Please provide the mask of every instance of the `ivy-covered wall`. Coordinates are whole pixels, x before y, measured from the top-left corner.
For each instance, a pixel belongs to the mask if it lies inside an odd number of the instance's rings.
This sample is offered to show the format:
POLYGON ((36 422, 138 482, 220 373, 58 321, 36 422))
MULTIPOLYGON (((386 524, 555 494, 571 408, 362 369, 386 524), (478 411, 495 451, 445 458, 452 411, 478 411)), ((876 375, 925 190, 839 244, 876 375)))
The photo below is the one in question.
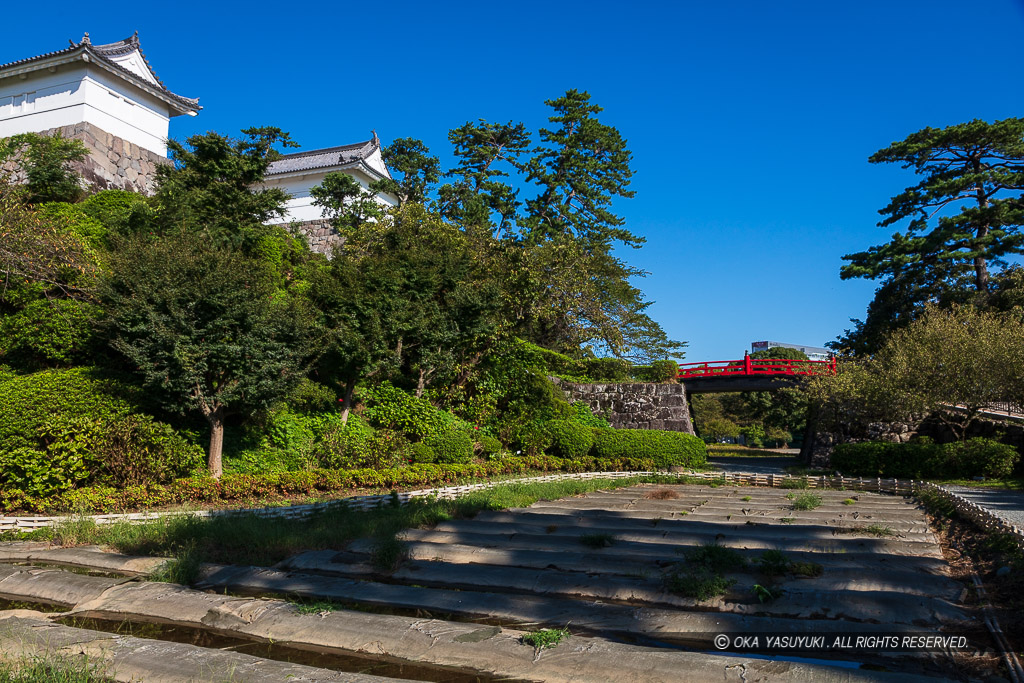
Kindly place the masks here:
POLYGON ((581 401, 588 404, 595 414, 605 417, 613 427, 623 429, 657 429, 694 434, 685 386, 679 382, 665 383, 605 383, 579 384, 552 378, 571 402, 581 401))

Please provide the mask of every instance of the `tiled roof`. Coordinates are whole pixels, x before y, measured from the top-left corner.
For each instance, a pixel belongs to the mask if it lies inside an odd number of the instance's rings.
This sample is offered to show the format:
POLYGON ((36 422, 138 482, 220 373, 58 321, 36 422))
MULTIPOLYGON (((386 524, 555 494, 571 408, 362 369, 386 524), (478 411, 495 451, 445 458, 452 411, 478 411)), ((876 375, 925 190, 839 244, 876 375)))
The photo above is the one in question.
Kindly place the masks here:
POLYGON ((197 111, 202 108, 198 103, 198 98, 187 98, 171 92, 156 75, 141 49, 137 32, 128 38, 111 44, 93 45, 87 32, 78 44, 71 40, 68 48, 0 65, 0 71, 60 56, 74 56, 87 53, 129 81, 141 86, 145 90, 155 91, 170 100, 184 110, 197 111), (112 57, 128 53, 137 49, 157 82, 156 86, 113 61, 112 57))
POLYGON ((267 176, 346 165, 366 159, 379 147, 379 141, 375 136, 371 140, 342 146, 284 155, 269 165, 267 176))

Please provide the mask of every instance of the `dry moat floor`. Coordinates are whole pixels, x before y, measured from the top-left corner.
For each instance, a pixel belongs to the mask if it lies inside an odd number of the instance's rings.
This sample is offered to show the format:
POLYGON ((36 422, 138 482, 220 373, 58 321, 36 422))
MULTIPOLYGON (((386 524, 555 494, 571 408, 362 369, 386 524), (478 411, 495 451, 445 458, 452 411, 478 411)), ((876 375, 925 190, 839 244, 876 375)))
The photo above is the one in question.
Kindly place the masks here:
POLYGON ((992 648, 964 583, 955 579, 924 513, 911 499, 870 493, 695 485, 646 485, 568 498, 402 532, 405 553, 389 571, 380 572, 371 541, 356 541, 343 548, 300 553, 273 567, 205 566, 195 587, 144 581, 159 560, 129 558, 92 548, 51 548, 25 543, 0 544, 0 598, 10 601, 0 613, 0 653, 90 652, 115 680, 354 681, 410 680, 623 681, 810 681, 978 679, 994 674, 997 657, 979 653, 992 648), (837 639, 941 634, 966 636, 971 646, 965 651, 889 651, 879 647, 833 647, 837 639), (823 636, 808 650, 765 648, 768 636, 823 636), (735 646, 736 636, 759 636, 761 651, 735 646), (718 633, 731 637, 724 651, 714 644, 718 633))

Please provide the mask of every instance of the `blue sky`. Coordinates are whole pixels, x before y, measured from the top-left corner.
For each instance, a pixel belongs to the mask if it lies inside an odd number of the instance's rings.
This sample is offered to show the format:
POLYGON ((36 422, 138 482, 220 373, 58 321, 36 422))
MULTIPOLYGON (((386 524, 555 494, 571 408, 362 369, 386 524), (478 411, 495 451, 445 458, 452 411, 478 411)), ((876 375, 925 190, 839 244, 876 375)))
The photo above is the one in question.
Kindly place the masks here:
POLYGON ((468 120, 523 121, 533 131, 545 123, 545 101, 571 88, 586 89, 605 110, 601 120, 620 129, 633 153, 635 198, 617 204, 631 231, 646 236, 647 246, 621 255, 651 275, 638 283, 655 303, 650 310, 673 338, 689 341, 687 360, 730 359, 759 339, 819 345, 840 335, 852 317, 862 317, 876 283, 839 280, 841 256, 886 240, 891 231, 876 227, 878 209, 914 179, 907 170, 867 164, 869 154, 923 127, 1024 115, 1021 62, 1024 0, 991 0, 975 3, 923 0, 835 2, 464 2, 126 3, 48 2, 44 18, 35 4, 10 2, 3 12, 9 30, 0 44, 0 63, 62 48, 88 30, 96 43, 113 42, 139 30, 142 46, 160 78, 179 95, 198 96, 205 109, 195 119, 173 119, 171 137, 212 130, 230 134, 250 125, 277 125, 308 149, 364 140, 374 128, 385 143, 397 137, 419 137, 447 161, 447 130, 468 120))

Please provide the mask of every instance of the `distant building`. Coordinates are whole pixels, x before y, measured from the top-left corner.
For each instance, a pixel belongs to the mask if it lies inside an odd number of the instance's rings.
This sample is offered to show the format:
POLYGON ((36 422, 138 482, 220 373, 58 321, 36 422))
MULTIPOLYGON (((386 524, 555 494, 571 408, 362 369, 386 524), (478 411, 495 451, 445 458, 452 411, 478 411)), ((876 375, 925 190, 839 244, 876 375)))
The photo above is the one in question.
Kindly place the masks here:
POLYGON ((762 351, 775 347, 779 347, 795 349, 801 351, 807 355, 810 360, 824 361, 829 359, 833 353, 826 348, 813 346, 786 343, 771 341, 756 341, 751 343, 751 353, 762 351))
MULTIPOLYGON (((110 44, 93 44, 88 34, 63 49, 0 65, 0 139, 29 132, 79 139, 87 146, 90 155, 77 168, 87 182, 99 189, 123 189, 149 194, 155 190, 156 168, 171 163, 166 154, 170 119, 182 115, 195 116, 201 109, 197 99, 180 96, 170 91, 157 76, 143 52, 137 32, 129 38, 110 44)), ((330 172, 347 173, 367 189, 373 181, 392 177, 382 159, 379 139, 375 132, 369 141, 284 155, 270 165, 263 186, 283 189, 289 196, 286 216, 279 221, 306 235, 313 250, 328 252, 341 238, 313 203, 310 190, 330 172)), ((397 205, 397 198, 379 192, 375 198, 384 207, 397 205)))
MULTIPOLYGON (((290 223, 299 231, 306 235, 313 250, 328 252, 333 245, 339 243, 340 238, 323 214, 323 209, 313 203, 311 192, 312 188, 322 183, 328 173, 342 172, 356 179, 364 190, 369 190, 370 183, 378 180, 392 178, 382 158, 380 142, 375 132, 370 140, 342 146, 283 155, 269 166, 264 182, 264 187, 282 189, 291 196, 286 206, 287 214, 274 223, 290 223)), ((376 193, 375 200, 387 209, 398 204, 398 199, 385 193, 376 193)))
POLYGON ((170 118, 182 115, 195 116, 201 108, 197 100, 172 93, 156 75, 142 51, 137 34, 115 43, 93 45, 87 32, 81 41, 63 49, 0 65, 0 138, 28 132, 51 134, 59 132, 66 137, 81 139, 89 150, 89 156, 80 170, 87 181, 101 188, 127 189, 144 192, 151 191, 156 167, 166 163, 166 144, 170 118))

